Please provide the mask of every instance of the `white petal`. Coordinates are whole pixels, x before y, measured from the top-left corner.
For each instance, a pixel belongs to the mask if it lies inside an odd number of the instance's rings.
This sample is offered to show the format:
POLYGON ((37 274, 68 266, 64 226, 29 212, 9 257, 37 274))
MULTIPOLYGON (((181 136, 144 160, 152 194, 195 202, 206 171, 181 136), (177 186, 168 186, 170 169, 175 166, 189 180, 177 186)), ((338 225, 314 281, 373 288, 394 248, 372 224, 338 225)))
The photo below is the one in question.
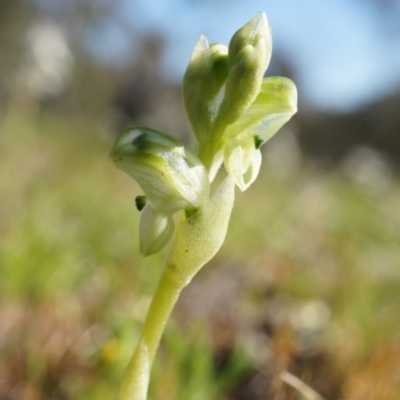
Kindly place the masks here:
POLYGON ((139 235, 140 251, 143 256, 151 255, 156 253, 166 246, 172 237, 174 232, 174 223, 171 215, 165 215, 161 213, 150 204, 147 204, 142 212, 139 229, 139 235))
POLYGON ((246 140, 240 141, 233 139, 226 145, 224 161, 227 172, 235 178, 236 185, 238 186, 241 191, 245 191, 254 181, 257 177, 260 169, 262 158, 260 150, 256 149, 252 140, 246 140))

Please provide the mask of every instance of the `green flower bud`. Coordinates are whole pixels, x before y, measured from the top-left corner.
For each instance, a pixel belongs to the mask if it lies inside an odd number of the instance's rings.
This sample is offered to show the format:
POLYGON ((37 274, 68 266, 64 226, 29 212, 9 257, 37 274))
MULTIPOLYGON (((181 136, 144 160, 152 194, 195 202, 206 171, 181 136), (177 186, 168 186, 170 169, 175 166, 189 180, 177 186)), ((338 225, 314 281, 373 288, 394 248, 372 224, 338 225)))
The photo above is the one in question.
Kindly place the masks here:
POLYGON ((169 136, 148 128, 131 128, 122 133, 115 141, 110 157, 116 166, 131 176, 138 182, 150 203, 163 214, 169 215, 181 209, 195 210, 201 207, 209 197, 209 182, 206 169, 197 157, 184 147, 183 144, 169 136))
POLYGON ((265 13, 260 13, 244 26, 235 33, 230 42, 229 47, 228 78, 226 84, 224 100, 221 102, 217 123, 221 131, 226 126, 236 121, 250 106, 257 96, 261 88, 262 80, 271 58, 272 44, 271 34, 265 13))
POLYGON ((228 48, 221 44, 214 44, 210 46, 205 35, 202 35, 196 45, 183 79, 183 100, 186 111, 196 137, 200 141, 207 140, 207 136, 210 132, 214 123, 218 107, 218 93, 225 82, 228 74, 228 48))
POLYGON ((271 56, 272 44, 271 33, 266 14, 264 13, 258 13, 256 16, 240 29, 233 35, 229 44, 229 63, 230 67, 235 64, 237 57, 244 48, 249 45, 255 47, 261 44, 264 48, 266 57, 259 60, 263 64, 264 71, 268 66, 271 56))
POLYGON ((213 43, 210 47, 210 53, 215 80, 214 85, 214 91, 215 95, 217 95, 222 86, 225 84, 228 74, 228 46, 218 43, 213 43))
POLYGON ((148 203, 143 210, 140 221, 139 232, 140 253, 145 257, 156 253, 166 246, 172 237, 174 232, 174 223, 171 215, 165 215, 155 209, 148 203))

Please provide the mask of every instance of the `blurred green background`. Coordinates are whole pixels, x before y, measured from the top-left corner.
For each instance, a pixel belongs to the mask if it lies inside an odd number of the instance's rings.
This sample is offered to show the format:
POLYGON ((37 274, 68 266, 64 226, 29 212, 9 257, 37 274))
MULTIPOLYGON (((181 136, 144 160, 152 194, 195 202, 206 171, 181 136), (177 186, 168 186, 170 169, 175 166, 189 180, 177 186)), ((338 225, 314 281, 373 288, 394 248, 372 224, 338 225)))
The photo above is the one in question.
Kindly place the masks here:
MULTIPOLYGON (((299 86, 299 114, 264 147, 262 171, 256 183, 247 192, 238 194, 226 242, 214 260, 205 267, 184 292, 170 321, 157 358, 150 390, 150 400, 291 400, 308 398, 279 379, 282 372, 287 370, 327 399, 366 400, 400 399, 400 89, 396 55, 392 60, 371 52, 371 64, 390 66, 386 82, 376 68, 362 91, 346 83, 341 90, 330 89, 330 78, 317 78, 324 66, 318 63, 333 47, 315 46, 320 32, 307 32, 301 53, 293 53, 287 43, 299 41, 294 31, 317 20, 323 27, 338 11, 337 30, 329 33, 332 46, 353 40, 352 31, 340 28, 340 22, 350 18, 355 33, 362 18, 351 20, 354 15, 371 16, 370 35, 381 38, 376 48, 400 49, 398 1, 326 1, 324 12, 305 1, 304 18, 291 30, 280 30, 280 21, 296 12, 289 1, 256 1, 250 6, 243 1, 170 1, 170 10, 177 18, 168 21, 168 1, 152 8, 143 1, 91 1, 1 0, 0 13, 0 400, 55 400, 112 399, 136 341, 163 262, 164 253, 143 260, 138 254, 138 216, 133 199, 141 192, 135 182, 114 168, 106 158, 117 133, 131 125, 150 126, 193 144, 181 101, 179 80, 198 36, 219 16, 221 20, 210 41, 223 41, 261 9, 267 12, 278 37, 269 73, 292 77, 299 86), (176 68, 166 59, 165 54, 175 58, 176 68)), ((332 67, 332 82, 344 81, 353 69, 364 75, 342 54, 332 55, 341 61, 332 67)))

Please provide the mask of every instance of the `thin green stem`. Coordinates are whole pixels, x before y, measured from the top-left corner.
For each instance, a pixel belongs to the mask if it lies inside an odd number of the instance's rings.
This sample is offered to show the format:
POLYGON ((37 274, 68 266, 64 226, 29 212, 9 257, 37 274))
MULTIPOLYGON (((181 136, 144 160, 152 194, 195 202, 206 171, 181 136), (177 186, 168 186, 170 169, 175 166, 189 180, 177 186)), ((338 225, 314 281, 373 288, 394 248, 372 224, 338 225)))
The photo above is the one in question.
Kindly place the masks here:
POLYGON ((203 208, 193 215, 187 218, 182 218, 176 230, 176 234, 173 242, 162 274, 146 317, 138 343, 131 360, 123 377, 116 400, 146 400, 151 368, 164 328, 174 306, 182 290, 190 281, 200 268, 212 258, 219 249, 224 241, 234 201, 234 180, 228 176, 220 185, 203 208))
POLYGON ((146 400, 151 367, 163 332, 167 321, 178 298, 181 291, 186 284, 175 277, 173 269, 165 267, 157 287, 144 323, 139 341, 131 360, 123 377, 116 400, 146 400))

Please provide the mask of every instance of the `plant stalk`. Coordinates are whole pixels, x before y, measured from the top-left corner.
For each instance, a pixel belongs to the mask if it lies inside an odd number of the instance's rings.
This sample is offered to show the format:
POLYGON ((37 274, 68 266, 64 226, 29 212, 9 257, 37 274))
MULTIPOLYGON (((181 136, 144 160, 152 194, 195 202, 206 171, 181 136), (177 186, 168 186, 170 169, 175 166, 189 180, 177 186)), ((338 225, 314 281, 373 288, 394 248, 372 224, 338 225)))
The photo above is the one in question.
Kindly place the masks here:
POLYGON ((235 184, 233 178, 227 177, 212 195, 206 205, 192 216, 181 219, 164 268, 146 317, 138 343, 131 360, 123 377, 116 400, 146 400, 150 374, 153 361, 167 321, 182 290, 199 270, 205 264, 215 255, 224 241, 233 205, 235 184))
POLYGON ((167 321, 177 300, 182 289, 186 286, 186 282, 177 279, 172 268, 168 267, 168 262, 164 269, 158 284, 146 317, 139 340, 131 360, 123 376, 116 400, 146 400, 150 374, 151 369, 156 352, 167 321))

